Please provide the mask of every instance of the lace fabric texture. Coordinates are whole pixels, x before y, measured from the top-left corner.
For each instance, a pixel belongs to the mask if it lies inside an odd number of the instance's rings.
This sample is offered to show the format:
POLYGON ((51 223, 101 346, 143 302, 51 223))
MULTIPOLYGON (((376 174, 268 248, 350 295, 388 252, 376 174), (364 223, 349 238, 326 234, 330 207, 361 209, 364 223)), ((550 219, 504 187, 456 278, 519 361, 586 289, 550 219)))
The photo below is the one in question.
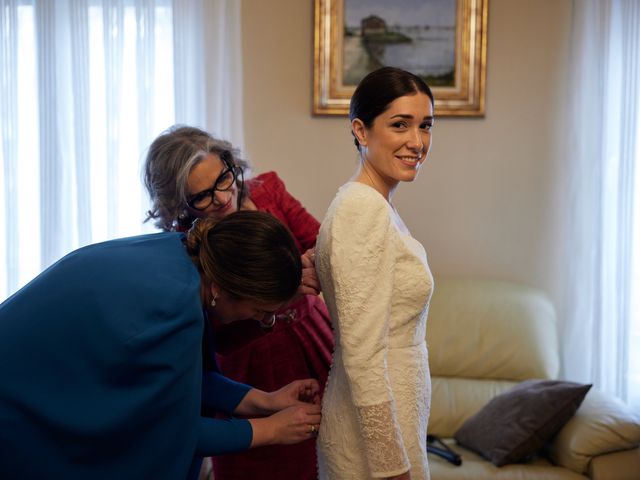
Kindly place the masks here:
POLYGON ((395 416, 391 401, 381 404, 357 408, 357 412, 362 431, 365 449, 367 453, 369 468, 374 476, 386 476, 406 472, 409 468, 409 461, 395 416))
POLYGON ((432 289, 432 281, 423 247, 402 228, 402 223, 385 199, 378 192, 363 184, 349 183, 341 189, 329 208, 319 234, 316 252, 316 266, 335 331, 336 345, 333 362, 323 401, 323 419, 318 440, 319 475, 321 480, 362 480, 392 476, 410 470, 412 480, 425 480, 429 478, 426 450, 426 431, 430 400, 430 383, 425 335, 427 311, 432 289))

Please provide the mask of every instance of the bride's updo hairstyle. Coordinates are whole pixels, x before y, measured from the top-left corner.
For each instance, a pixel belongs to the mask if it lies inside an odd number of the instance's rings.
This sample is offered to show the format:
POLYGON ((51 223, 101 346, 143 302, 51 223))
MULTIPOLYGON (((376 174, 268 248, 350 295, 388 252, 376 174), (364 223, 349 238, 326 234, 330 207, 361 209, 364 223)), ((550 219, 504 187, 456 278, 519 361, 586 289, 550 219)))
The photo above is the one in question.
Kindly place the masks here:
MULTIPOLYGON (((367 128, 371 128, 376 117, 385 111, 393 101, 402 96, 415 94, 421 92, 425 94, 430 98, 432 106, 434 106, 434 98, 430 88, 422 78, 408 71, 392 67, 383 67, 372 72, 365 76, 356 88, 350 101, 349 121, 359 118, 367 128)), ((360 145, 354 134, 354 142, 360 152, 360 145)))
POLYGON ((256 211, 236 211, 219 220, 204 218, 197 220, 187 234, 187 252, 207 283, 214 283, 232 297, 239 300, 251 300, 266 303, 278 303, 290 300, 296 292, 301 282, 302 265, 299 251, 289 231, 283 224, 270 214, 256 211))

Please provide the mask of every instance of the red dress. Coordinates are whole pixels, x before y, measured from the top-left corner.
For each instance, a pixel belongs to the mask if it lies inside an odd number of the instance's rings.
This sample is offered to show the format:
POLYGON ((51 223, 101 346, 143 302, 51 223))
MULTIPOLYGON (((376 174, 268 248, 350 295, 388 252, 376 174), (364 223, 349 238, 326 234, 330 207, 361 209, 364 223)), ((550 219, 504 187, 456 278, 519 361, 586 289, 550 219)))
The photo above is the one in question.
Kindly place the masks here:
MULTIPOLYGON (((323 301, 317 296, 308 295, 278 312, 275 327, 266 330, 253 320, 242 321, 215 328, 216 357, 221 371, 230 378, 266 391, 273 391, 297 379, 316 378, 324 390, 331 362, 333 347, 333 335, 328 312, 323 301)), ((315 480, 317 475, 315 438, 294 445, 281 445, 258 447, 241 453, 222 455, 213 458, 214 480, 315 480)), ((271 213, 288 227, 296 240, 301 253, 314 246, 320 223, 293 197, 286 190, 284 184, 275 172, 268 172, 248 181, 249 195, 258 210, 271 213)))

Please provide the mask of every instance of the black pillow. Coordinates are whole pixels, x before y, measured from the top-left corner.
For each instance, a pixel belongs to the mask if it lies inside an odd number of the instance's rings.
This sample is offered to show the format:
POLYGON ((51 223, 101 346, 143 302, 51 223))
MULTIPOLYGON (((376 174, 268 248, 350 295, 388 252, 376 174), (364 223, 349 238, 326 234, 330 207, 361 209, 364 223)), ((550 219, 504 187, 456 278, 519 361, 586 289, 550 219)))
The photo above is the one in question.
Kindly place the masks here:
POLYGON ((476 414, 468 419, 453 436, 459 444, 478 453, 497 466, 523 461, 543 447, 565 424, 576 412, 591 386, 572 382, 552 380, 530 380, 521 383, 504 393, 495 397, 482 409, 476 414))

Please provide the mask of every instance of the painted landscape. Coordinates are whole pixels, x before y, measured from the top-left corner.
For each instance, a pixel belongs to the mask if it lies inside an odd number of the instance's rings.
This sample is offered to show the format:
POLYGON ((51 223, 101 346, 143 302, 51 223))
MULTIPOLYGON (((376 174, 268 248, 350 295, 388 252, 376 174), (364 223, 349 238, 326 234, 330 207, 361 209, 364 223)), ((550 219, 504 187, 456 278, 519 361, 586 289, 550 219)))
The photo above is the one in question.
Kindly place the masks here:
POLYGON ((453 86, 455 77, 455 40, 456 0, 344 0, 343 81, 344 85, 355 85, 369 72, 382 66, 391 66, 402 68, 422 77, 432 86, 453 86))

